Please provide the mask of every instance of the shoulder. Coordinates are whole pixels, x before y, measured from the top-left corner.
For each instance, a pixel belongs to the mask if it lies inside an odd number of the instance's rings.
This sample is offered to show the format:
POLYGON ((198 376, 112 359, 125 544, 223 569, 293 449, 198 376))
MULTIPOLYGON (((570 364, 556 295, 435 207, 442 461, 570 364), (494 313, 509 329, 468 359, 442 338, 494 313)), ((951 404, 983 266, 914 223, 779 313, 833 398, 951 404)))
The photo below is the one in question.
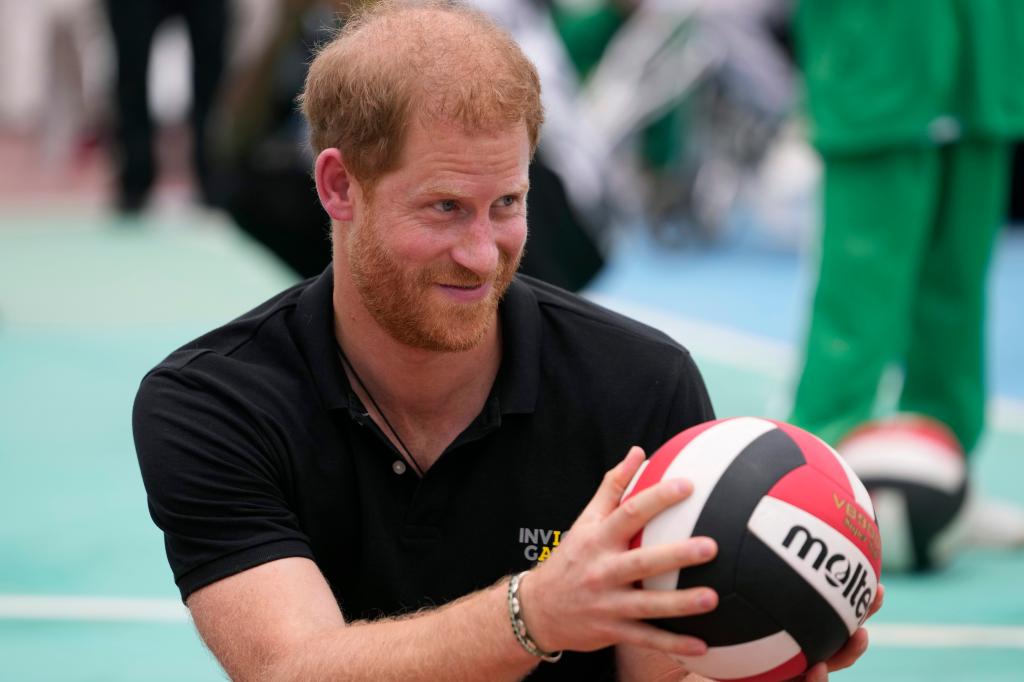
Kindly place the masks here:
POLYGON ((305 390, 298 385, 308 373, 294 334, 292 319, 302 295, 309 285, 308 281, 289 288, 235 319, 190 341, 172 352, 143 377, 135 402, 133 421, 136 429, 159 426, 169 421, 179 422, 188 415, 212 426, 216 423, 244 419, 246 415, 263 415, 273 412, 281 412, 305 390), (281 409, 270 409, 278 402, 281 409))
POLYGON ((551 392, 566 391, 588 410, 598 410, 600 404, 611 410, 621 410, 625 401, 649 409, 664 404, 680 402, 697 405, 702 412, 709 409, 703 380, 693 359, 685 347, 663 332, 554 286, 523 276, 518 279, 511 307, 517 309, 508 316, 518 326, 506 335, 514 355, 530 354, 535 347, 542 390, 551 392))
MULTIPOLYGON (((548 434, 564 431, 573 433, 575 442, 584 431, 593 441, 592 449, 606 451, 609 457, 619 457, 630 445, 639 444, 650 452, 678 431, 715 416, 701 373, 687 349, 665 333, 571 293, 527 277, 519 277, 512 305, 518 310, 510 317, 525 324, 505 335, 513 361, 508 363, 510 368, 536 368, 535 417, 544 425, 542 431, 548 434)), ((526 370, 517 376, 530 376, 526 370)))
POLYGON ((305 281, 283 291, 231 321, 190 341, 174 351, 153 369, 150 374, 164 370, 184 370, 192 365, 201 357, 211 355, 223 358, 234 358, 243 362, 247 357, 256 360, 260 350, 259 344, 275 344, 283 342, 284 329, 302 294, 311 282, 305 281))
POLYGON ((544 336, 542 343, 558 340, 561 346, 570 346, 575 353, 603 358, 615 357, 621 362, 674 361, 690 355, 685 347, 663 332, 570 292, 523 275, 520 280, 531 292, 536 299, 544 336))

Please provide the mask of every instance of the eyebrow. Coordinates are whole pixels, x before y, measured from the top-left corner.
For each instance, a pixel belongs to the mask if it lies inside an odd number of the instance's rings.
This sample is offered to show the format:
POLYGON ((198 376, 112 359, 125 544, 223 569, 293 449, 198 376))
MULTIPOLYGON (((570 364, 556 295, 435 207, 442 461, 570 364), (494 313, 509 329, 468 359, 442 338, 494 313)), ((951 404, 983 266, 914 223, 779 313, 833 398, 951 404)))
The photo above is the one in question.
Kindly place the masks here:
MULTIPOLYGON (((458 199, 464 198, 468 195, 451 185, 437 184, 425 186, 419 189, 417 193, 423 195, 433 196, 437 195, 442 196, 449 196, 458 199)), ((512 191, 506 192, 501 196, 516 195, 525 195, 529 192, 530 185, 529 180, 513 188, 512 191)))

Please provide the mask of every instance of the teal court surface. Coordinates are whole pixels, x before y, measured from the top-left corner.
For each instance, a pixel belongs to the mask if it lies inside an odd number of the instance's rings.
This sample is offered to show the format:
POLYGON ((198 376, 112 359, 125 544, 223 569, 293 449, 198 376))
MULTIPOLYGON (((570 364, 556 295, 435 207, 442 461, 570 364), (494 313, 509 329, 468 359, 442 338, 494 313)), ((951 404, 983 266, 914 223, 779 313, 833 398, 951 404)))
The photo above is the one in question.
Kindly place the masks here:
MULTIPOLYGON (((161 537, 149 519, 131 439, 129 409, 143 373, 176 346, 249 308, 293 281, 293 276, 265 252, 215 217, 189 213, 168 214, 126 224, 98 214, 36 211, 0 216, 0 681, 197 681, 225 679, 200 643, 177 596, 164 556, 161 537)), ((806 281, 797 254, 740 240, 702 249, 669 252, 638 237, 625 243, 587 293, 597 300, 661 327, 691 348, 704 373, 720 416, 747 414, 783 417, 795 365, 806 281)), ((1024 553, 977 552, 962 555, 947 571, 921 578, 883 576, 889 594, 884 611, 871 621, 872 648, 855 669, 834 675, 839 681, 1024 680, 1024 553)), ((1018 232, 1003 239, 993 273, 992 385, 995 391, 990 429, 973 464, 975 484, 989 495, 1024 503, 1024 356, 1021 299, 1024 295, 1024 236, 1018 232)))

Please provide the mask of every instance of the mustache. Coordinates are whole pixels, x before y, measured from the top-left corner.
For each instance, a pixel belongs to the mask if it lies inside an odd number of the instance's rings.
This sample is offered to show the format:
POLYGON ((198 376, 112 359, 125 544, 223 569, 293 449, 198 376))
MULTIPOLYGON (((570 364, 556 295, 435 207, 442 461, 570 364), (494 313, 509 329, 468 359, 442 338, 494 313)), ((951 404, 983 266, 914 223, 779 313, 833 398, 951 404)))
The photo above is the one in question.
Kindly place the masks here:
POLYGON ((470 269, 455 263, 449 263, 439 264, 429 269, 422 274, 422 283, 429 284, 435 282, 440 282, 448 286, 471 288, 509 278, 514 273, 518 266, 518 260, 504 253, 499 256, 499 260, 495 269, 486 276, 482 276, 478 273, 470 269))
POLYGON ((494 279, 497 273, 496 272, 485 278, 467 268, 454 264, 447 264, 443 266, 438 266, 423 273, 423 279, 424 283, 440 282, 448 286, 453 286, 469 288, 480 286, 494 279))

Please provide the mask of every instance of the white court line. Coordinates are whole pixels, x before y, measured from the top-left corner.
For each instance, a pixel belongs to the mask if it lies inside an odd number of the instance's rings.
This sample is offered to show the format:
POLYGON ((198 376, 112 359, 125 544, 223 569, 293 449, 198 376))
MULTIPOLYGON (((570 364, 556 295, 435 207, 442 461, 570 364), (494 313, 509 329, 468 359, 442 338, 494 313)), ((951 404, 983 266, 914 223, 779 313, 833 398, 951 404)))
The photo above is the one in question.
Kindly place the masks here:
POLYGON ((874 625, 869 623, 867 627, 871 644, 888 647, 917 648, 1001 648, 1024 649, 1024 626, 944 625, 920 624, 880 624, 874 625))
MULTIPOLYGON (((730 328, 670 313, 654 307, 641 305, 615 297, 600 295, 587 295, 594 302, 661 330, 687 347, 698 357, 720 362, 782 380, 792 379, 797 368, 797 353, 791 344, 743 332, 730 328)), ((989 402, 989 417, 991 425, 996 430, 1024 435, 1024 401, 996 395, 989 402)))
MULTIPOLYGON (((184 623, 189 622, 189 612, 181 602, 175 599, 29 595, 0 595, 0 621, 42 621, 184 623)), ((1024 626, 904 624, 868 624, 872 646, 906 648, 999 648, 1024 649, 1024 626)))
POLYGON ((129 622, 186 622, 190 619, 188 609, 177 599, 70 596, 22 595, 0 595, 0 620, 108 621, 129 622))

